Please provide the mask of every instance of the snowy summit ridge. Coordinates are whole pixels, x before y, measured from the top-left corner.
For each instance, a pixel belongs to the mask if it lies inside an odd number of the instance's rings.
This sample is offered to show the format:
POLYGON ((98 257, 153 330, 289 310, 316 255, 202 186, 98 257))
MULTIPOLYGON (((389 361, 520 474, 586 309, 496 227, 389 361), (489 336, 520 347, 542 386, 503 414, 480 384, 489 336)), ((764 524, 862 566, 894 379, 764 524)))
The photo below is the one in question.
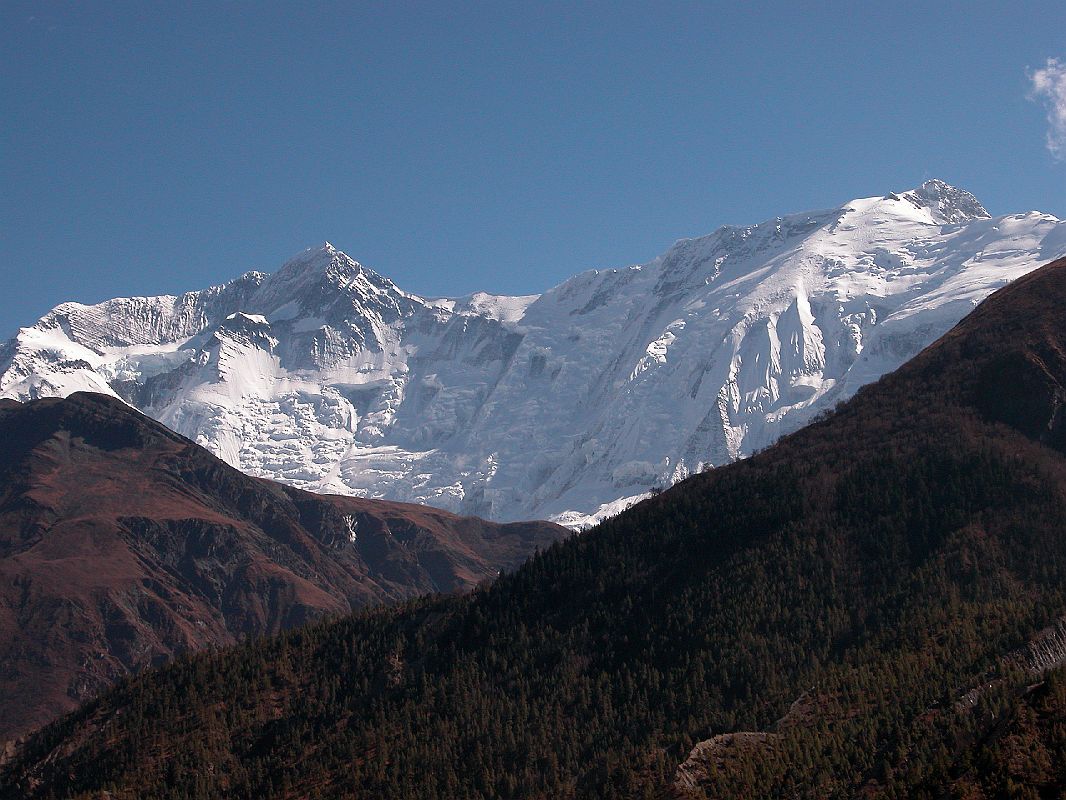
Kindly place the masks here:
MULTIPOLYGON (((952 186, 938 179, 931 179, 916 189, 903 194, 902 198, 912 203, 918 208, 926 208, 931 212, 934 221, 944 224, 962 223, 976 219, 987 219, 991 216, 975 196, 970 193, 952 186)), ((891 194, 885 199, 896 199, 891 194)))
POLYGON ((648 265, 583 272, 541 295, 426 299, 410 294, 327 243, 296 256, 273 274, 248 272, 230 283, 175 297, 121 298, 93 306, 64 303, 0 348, 0 396, 23 399, 88 390, 115 394, 248 472, 314 490, 413 501, 498 519, 550 517, 576 526, 620 509, 631 499, 705 467, 729 462, 761 448, 905 361, 942 334, 997 287, 1066 253, 1066 225, 1051 215, 1031 212, 992 218, 974 195, 934 179, 913 190, 851 201, 835 209, 790 215, 747 227, 726 226, 705 237, 681 240, 648 265))

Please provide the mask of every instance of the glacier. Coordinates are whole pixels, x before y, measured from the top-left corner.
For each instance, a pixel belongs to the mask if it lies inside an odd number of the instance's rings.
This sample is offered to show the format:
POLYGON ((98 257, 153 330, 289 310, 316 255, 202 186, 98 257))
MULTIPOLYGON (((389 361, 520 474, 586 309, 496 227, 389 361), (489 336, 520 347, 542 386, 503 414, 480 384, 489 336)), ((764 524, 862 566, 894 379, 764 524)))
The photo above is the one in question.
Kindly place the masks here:
POLYGON ((120 298, 95 305, 63 303, 0 347, 0 396, 21 400, 88 390, 115 395, 247 472, 315 491, 416 502, 502 521, 542 517, 580 528, 696 471, 745 457, 800 427, 931 344, 995 289, 1066 252, 1066 223, 1047 213, 1031 212, 991 217, 974 195, 935 179, 913 190, 851 201, 829 210, 793 214, 746 227, 725 226, 704 237, 681 240, 647 265, 584 272, 537 296, 509 297, 479 293, 463 298, 426 298, 410 293, 328 244, 305 251, 273 273, 249 272, 222 286, 171 296, 120 298))

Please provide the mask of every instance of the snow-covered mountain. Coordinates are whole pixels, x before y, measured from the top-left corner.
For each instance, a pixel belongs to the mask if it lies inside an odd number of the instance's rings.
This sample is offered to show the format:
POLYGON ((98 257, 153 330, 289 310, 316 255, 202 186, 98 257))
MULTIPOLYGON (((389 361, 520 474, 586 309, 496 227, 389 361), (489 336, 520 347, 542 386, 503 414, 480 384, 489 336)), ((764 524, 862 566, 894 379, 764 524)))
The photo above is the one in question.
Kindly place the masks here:
POLYGON ((574 525, 615 511, 635 497, 707 466, 725 463, 768 445, 932 343, 994 289, 1066 252, 1066 223, 1036 211, 992 218, 972 195, 937 180, 909 192, 852 201, 834 209, 786 216, 748 227, 724 227, 705 237, 683 240, 648 265, 585 272, 538 296, 428 299, 409 294, 328 244, 305 252, 273 274, 250 272, 225 285, 183 295, 112 300, 98 305, 62 304, 0 348, 0 397, 23 399, 88 390, 117 395, 245 471, 314 490, 418 502, 497 519, 548 517, 574 525))

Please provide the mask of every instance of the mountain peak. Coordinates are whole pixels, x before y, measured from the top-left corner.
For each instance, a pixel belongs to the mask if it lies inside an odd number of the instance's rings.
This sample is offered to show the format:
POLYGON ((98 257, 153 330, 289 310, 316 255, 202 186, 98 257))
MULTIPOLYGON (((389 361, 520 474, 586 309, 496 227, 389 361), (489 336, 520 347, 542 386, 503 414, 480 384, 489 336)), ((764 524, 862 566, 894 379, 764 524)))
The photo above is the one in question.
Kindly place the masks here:
POLYGON ((309 268, 314 269, 326 268, 334 262, 340 262, 358 268, 362 267, 356 261, 327 241, 316 247, 310 247, 287 261, 278 272, 284 272, 288 270, 297 271, 303 271, 309 268))
POLYGON ((256 310, 273 320, 293 318, 293 314, 342 322, 354 320, 358 327, 367 314, 394 318, 407 312, 417 299, 401 291, 392 281, 358 262, 328 242, 309 248, 291 259, 266 280, 254 299, 256 310))
POLYGON ((893 197, 898 197, 911 203, 916 207, 929 209, 938 220, 948 224, 960 223, 975 219, 990 218, 990 214, 973 194, 951 185, 940 179, 929 179, 916 188, 893 197))
POLYGON ((465 298, 426 300, 399 287, 320 240, 272 274, 185 296, 112 301, 98 306, 65 306, 0 348, 0 395, 21 399, 85 389, 119 394, 252 474, 279 478, 301 487, 425 502, 466 513, 504 517, 559 515, 574 525, 708 464, 721 465, 765 446, 909 358, 999 286, 1066 252, 1066 224, 1042 214, 948 222, 986 214, 973 197, 938 180, 886 197, 882 191, 819 211, 790 214, 680 242, 645 266, 584 272, 537 299, 476 294, 465 298), (215 345, 221 327, 226 348, 215 345))
POLYGON ((337 287, 349 285, 362 274, 384 280, 327 241, 321 245, 308 248, 301 253, 288 260, 271 278, 271 284, 288 286, 287 291, 297 292, 306 291, 307 287, 324 285, 337 287))

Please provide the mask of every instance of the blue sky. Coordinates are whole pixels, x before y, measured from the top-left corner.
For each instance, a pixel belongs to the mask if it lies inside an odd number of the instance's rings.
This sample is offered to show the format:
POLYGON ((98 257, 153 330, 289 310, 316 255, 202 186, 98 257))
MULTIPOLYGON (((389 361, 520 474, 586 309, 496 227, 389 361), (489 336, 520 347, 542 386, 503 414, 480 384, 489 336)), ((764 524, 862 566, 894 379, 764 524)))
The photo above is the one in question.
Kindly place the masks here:
POLYGON ((327 239, 411 291, 428 295, 540 291, 583 269, 643 262, 663 252, 676 238, 913 186, 933 175, 973 191, 994 214, 1038 208, 1066 218, 1066 166, 1048 149, 1049 109, 1030 97, 1033 73, 1066 56, 1066 3, 987 3, 807 4, 253 3, 188 4, 178 13, 168 4, 9 2, 0 5, 0 337, 64 300, 95 302, 118 295, 176 292, 222 282, 250 268, 272 270, 298 251, 327 239))

